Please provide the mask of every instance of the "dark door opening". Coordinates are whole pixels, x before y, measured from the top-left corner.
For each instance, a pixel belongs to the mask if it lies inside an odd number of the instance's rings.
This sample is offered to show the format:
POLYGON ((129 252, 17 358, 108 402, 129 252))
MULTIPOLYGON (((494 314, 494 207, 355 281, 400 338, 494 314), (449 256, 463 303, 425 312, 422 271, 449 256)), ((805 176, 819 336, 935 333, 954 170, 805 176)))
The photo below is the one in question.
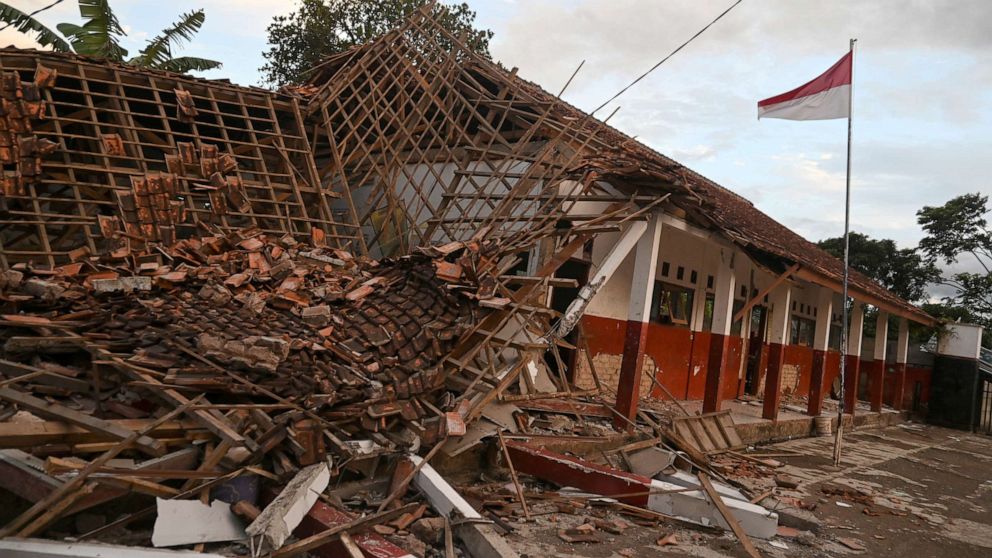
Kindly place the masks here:
POLYGON ((768 312, 766 306, 754 306, 750 313, 750 323, 747 353, 747 367, 745 379, 745 393, 756 396, 760 381, 759 375, 762 365, 762 355, 765 338, 768 312))
MULTIPOLYGON (((557 312, 564 313, 573 300, 577 297, 579 290, 587 283, 591 265, 589 261, 575 258, 571 258, 562 265, 555 273, 555 278, 573 279, 577 281, 577 287, 553 287, 551 297, 551 308, 557 312)), ((575 350, 559 347, 559 353, 565 367, 564 376, 570 384, 574 384, 577 359, 577 354, 575 350)), ((558 377, 559 367, 553 353, 549 350, 545 354, 545 360, 552 374, 558 377)), ((575 347, 578 340, 578 329, 574 329, 563 340, 575 347)))

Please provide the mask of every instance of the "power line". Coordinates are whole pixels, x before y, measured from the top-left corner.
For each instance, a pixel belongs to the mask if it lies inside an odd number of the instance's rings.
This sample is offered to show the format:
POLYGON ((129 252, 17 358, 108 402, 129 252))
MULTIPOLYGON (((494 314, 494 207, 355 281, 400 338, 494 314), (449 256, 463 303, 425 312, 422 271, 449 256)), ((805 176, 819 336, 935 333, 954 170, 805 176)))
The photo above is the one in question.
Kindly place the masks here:
POLYGON ((729 7, 709 23, 665 57, 605 102, 590 113, 594 114, 616 99, 647 76, 703 33, 732 10, 744 0, 737 0, 734 4, 729 7))
MULTIPOLYGON (((26 15, 26 18, 32 18, 36 15, 53 7, 59 4, 65 0, 56 0, 48 5, 38 9, 26 15)), ((11 22, 4 26, 5 27, 0 28, 0 33, 15 24, 15 22, 11 22)))

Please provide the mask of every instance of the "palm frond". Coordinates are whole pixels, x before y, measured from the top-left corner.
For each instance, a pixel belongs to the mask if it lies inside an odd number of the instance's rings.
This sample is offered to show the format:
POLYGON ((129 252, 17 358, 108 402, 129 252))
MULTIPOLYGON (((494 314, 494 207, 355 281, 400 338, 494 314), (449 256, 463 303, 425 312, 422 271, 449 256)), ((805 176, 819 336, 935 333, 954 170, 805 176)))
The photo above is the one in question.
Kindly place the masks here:
POLYGON ((205 71, 222 67, 222 63, 217 61, 202 58, 185 56, 170 59, 161 64, 153 67, 160 69, 180 73, 187 73, 193 71, 205 71))
POLYGON ((34 40, 42 46, 51 46, 56 52, 72 52, 72 46, 54 31, 27 14, 3 2, 0 2, 0 21, 9 24, 19 31, 28 34, 35 34, 34 40))
POLYGON ((139 56, 132 58, 128 63, 148 67, 157 67, 164 63, 171 58, 172 51, 174 47, 191 40, 202 26, 205 20, 205 12, 201 9, 181 15, 179 21, 163 30, 162 33, 150 40, 147 46, 141 50, 139 56))
POLYGON ((122 36, 126 34, 111 7, 108 0, 78 0, 81 17, 88 22, 93 22, 97 23, 110 34, 122 36))
POLYGON ((127 50, 120 46, 119 38, 126 35, 116 16, 106 0, 79 0, 80 14, 85 21, 82 26, 66 23, 60 24, 56 27, 67 36, 74 50, 80 54, 121 61, 127 56, 127 50))

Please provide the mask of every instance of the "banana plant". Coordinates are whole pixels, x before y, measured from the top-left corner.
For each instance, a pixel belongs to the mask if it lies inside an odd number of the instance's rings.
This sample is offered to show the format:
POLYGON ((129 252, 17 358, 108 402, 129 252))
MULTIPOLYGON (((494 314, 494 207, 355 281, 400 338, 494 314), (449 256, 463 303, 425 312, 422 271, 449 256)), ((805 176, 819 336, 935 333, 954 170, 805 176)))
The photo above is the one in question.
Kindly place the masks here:
POLYGON ((119 43, 126 33, 107 0, 78 0, 80 14, 85 23, 81 25, 67 22, 56 25, 57 33, 30 15, 4 2, 0 2, 0 21, 30 35, 43 47, 49 47, 58 52, 71 52, 131 64, 142 67, 159 69, 182 73, 207 70, 221 67, 221 62, 203 58, 173 55, 174 48, 192 40, 205 21, 205 14, 202 9, 182 14, 177 22, 171 25, 149 41, 137 56, 128 58, 128 51, 119 43))

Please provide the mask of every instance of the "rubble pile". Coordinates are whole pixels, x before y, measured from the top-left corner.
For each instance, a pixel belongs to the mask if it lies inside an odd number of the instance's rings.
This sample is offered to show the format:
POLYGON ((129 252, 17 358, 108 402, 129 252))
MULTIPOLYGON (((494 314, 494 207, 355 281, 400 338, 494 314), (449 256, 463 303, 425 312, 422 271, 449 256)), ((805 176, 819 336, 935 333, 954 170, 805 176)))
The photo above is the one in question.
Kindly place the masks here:
MULTIPOLYGON (((380 456, 409 454, 465 432, 465 405, 455 404, 456 394, 446 390, 441 362, 464 331, 488 312, 478 301, 492 301, 494 280, 476 270, 490 249, 484 242, 455 243, 393 260, 374 261, 339 250, 298 243, 292 237, 272 238, 254 229, 179 241, 169 248, 155 247, 142 252, 88 257, 54 269, 20 264, 0 273, 2 308, 0 414, 4 462, 25 465, 31 475, 51 475, 53 486, 68 485, 59 475, 74 475, 113 451, 114 456, 89 473, 97 483, 162 498, 188 493, 195 479, 247 476, 279 488, 307 467, 317 465, 340 480, 356 476, 380 456), (147 460, 132 468, 110 463, 119 455, 133 459, 152 458, 172 473, 142 477, 147 460), (49 428, 50 435, 38 435, 38 424, 49 428), (179 489, 169 479, 187 479, 179 489)), ((5 535, 29 536, 43 532, 69 509, 59 513, 22 515, 5 528, 5 535)), ((103 502, 81 484, 61 497, 82 498, 84 509, 103 502)), ((25 497, 11 477, 5 487, 25 497)))
MULTIPOLYGON (((450 366, 467 338, 513 301, 495 280, 499 246, 476 240, 428 248, 400 258, 375 261, 337 249, 246 229, 94 256, 81 253, 73 263, 53 268, 19 263, 0 274, 0 486, 34 505, 6 516, 2 536, 65 538, 165 547, 204 546, 230 556, 338 555, 348 549, 369 555, 382 548, 423 556, 467 551, 469 556, 517 556, 504 539, 513 521, 562 512, 586 518, 559 533, 561 541, 590 545, 622 530, 622 516, 653 525, 695 515, 689 524, 704 530, 730 516, 709 505, 692 466, 707 468, 707 457, 681 439, 672 425, 683 424, 646 407, 637 423, 617 430, 610 400, 559 390, 532 344, 519 343, 528 380, 500 371, 474 382, 452 375, 471 366, 450 366), (497 467, 487 474, 461 468, 457 490, 428 462, 461 459, 486 446, 497 453, 476 452, 473 458, 497 467), (565 485, 618 498, 590 506, 586 495, 555 491, 565 485), (555 445, 565 440, 591 458, 559 453, 555 445), (485 475, 505 476, 513 483, 493 486, 485 475), (683 445, 689 454, 670 452, 664 440, 683 445), (604 492, 603 478, 620 482, 604 492)), ((774 530, 774 515, 744 502, 731 503, 748 531, 763 537, 774 530)), ((534 325, 524 322, 503 335, 512 341, 534 325)))

